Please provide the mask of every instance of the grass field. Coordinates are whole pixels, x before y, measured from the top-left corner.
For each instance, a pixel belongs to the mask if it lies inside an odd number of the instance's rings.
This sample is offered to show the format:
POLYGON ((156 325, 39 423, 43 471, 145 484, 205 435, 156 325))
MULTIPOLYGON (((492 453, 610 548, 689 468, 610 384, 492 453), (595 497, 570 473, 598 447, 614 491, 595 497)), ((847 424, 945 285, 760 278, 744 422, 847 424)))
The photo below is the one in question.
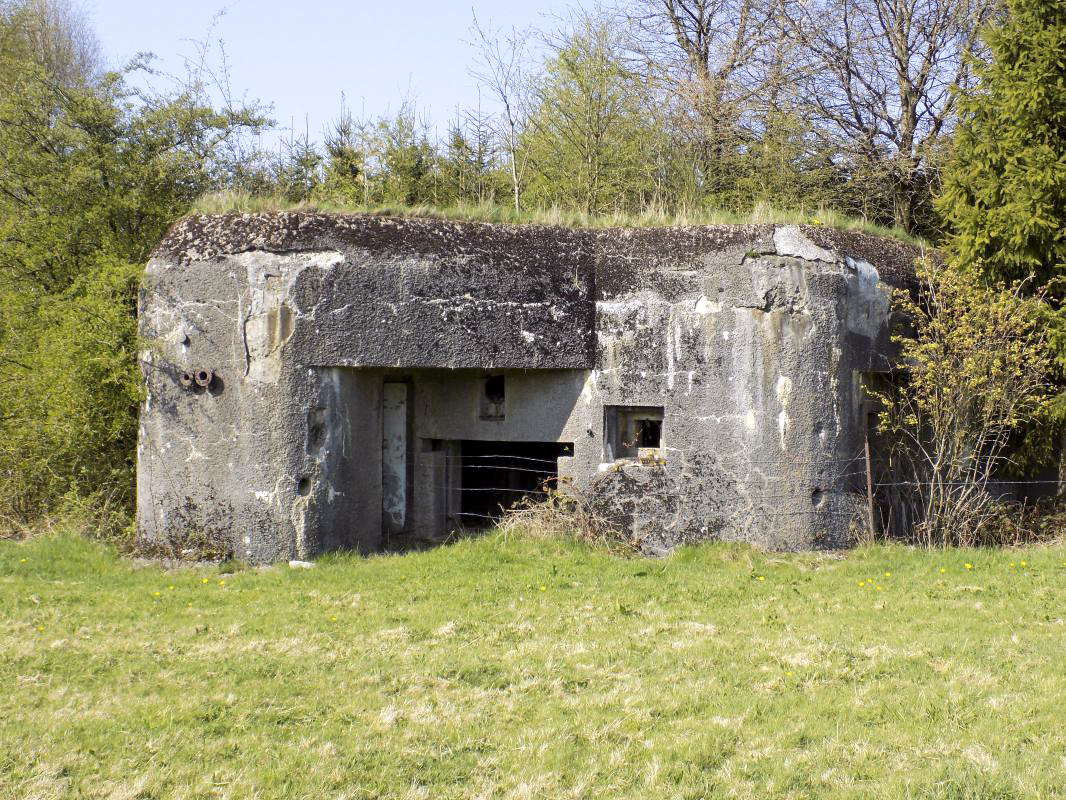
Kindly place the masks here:
POLYGON ((704 546, 658 561, 619 558, 567 542, 506 539, 495 535, 424 553, 370 558, 335 557, 306 570, 279 567, 226 573, 208 566, 169 570, 136 566, 87 541, 61 537, 0 545, 0 798, 617 798, 793 797, 1066 798, 1066 549, 923 552, 897 547, 865 548, 843 556, 762 554, 737 546, 704 546))

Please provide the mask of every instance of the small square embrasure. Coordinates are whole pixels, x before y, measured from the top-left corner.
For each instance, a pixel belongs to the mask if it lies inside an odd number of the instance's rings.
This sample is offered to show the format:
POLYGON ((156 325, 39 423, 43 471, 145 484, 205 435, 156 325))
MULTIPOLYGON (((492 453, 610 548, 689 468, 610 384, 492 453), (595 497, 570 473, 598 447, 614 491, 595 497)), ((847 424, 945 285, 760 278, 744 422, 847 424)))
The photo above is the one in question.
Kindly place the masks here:
POLYGON ((505 375, 493 375, 482 378, 482 390, 480 394, 479 411, 479 417, 484 420, 503 420, 505 416, 505 375))
POLYGON ((611 462, 619 459, 630 458, 635 459, 645 454, 640 451, 656 451, 656 456, 662 447, 662 431, 664 408, 655 406, 605 406, 604 461, 611 462))

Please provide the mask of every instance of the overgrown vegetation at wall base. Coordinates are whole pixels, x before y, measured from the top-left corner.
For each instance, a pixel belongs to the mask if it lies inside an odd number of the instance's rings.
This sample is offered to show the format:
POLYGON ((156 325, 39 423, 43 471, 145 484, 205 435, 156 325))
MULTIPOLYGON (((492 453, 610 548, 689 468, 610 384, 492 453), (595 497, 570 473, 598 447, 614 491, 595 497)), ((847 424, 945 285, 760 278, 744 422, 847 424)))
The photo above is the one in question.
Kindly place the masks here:
POLYGON ((621 559, 565 541, 489 536, 424 553, 374 558, 333 557, 309 569, 246 570, 203 566, 167 571, 117 560, 106 549, 77 538, 50 538, 0 546, 0 796, 46 800, 80 797, 475 798, 479 797, 692 798, 718 797, 843 798, 1066 798, 1066 671, 1066 549, 918 551, 897 546, 864 548, 842 556, 760 554, 743 546, 715 545, 684 550, 664 560, 621 559))
POLYGON ((989 285, 972 274, 926 261, 919 264, 914 298, 910 292, 897 291, 898 329, 894 334, 902 369, 884 379, 884 390, 874 393, 881 400, 880 431, 884 454, 878 466, 878 484, 888 511, 881 528, 893 536, 933 546, 999 544, 1001 535, 1015 536, 1015 528, 1000 525, 1006 507, 996 499, 996 481, 1009 477, 1019 432, 1045 418, 1050 400, 1052 362, 1046 329, 1039 324, 1044 312, 1042 300, 1028 296, 1023 283, 1011 290, 989 285))

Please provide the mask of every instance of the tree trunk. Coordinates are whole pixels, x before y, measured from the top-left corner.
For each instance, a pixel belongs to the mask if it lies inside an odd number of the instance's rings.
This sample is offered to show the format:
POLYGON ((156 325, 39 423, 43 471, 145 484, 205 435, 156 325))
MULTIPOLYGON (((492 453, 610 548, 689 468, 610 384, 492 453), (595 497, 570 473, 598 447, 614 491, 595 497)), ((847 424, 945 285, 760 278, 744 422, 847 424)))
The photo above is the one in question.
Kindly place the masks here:
POLYGON ((893 188, 894 198, 894 221, 897 226, 908 233, 914 233, 914 219, 915 201, 913 183, 909 178, 900 178, 893 188))
POLYGON ((511 165, 511 175, 513 187, 514 203, 515 211, 520 213, 520 184, 517 172, 517 160, 515 128, 513 121, 509 121, 509 145, 511 165))

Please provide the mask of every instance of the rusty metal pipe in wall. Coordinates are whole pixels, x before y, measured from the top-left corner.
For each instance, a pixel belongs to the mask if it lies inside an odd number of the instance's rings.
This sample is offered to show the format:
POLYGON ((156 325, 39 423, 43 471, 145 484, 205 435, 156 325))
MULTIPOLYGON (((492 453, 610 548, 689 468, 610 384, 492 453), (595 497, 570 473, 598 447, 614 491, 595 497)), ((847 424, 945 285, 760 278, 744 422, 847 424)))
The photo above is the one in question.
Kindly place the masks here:
POLYGON ((206 388, 210 386, 214 379, 214 374, 213 370, 205 369, 200 369, 194 374, 195 381, 198 386, 206 388))

